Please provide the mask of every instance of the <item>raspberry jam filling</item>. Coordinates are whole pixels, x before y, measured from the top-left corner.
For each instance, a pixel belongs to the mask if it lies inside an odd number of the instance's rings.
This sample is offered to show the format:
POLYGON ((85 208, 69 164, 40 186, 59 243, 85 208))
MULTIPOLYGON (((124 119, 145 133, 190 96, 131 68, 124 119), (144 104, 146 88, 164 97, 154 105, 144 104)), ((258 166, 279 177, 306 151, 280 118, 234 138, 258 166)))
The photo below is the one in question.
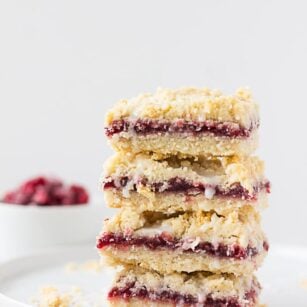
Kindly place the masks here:
POLYGON ((253 285, 251 289, 245 293, 244 298, 244 305, 242 305, 237 297, 213 298, 211 294, 206 295, 200 302, 199 298, 194 296, 190 294, 184 294, 176 291, 168 290, 155 291, 150 289, 147 289, 146 286, 136 286, 136 282, 131 282, 124 285, 126 286, 121 288, 113 287, 108 294, 108 300, 123 299, 129 301, 129 299, 137 298, 145 301, 148 300, 150 301, 168 303, 180 306, 211 307, 240 307, 247 306, 246 302, 250 306, 257 301, 258 294, 259 290, 259 285, 253 285))
POLYGON ((140 119, 133 121, 124 119, 120 120, 114 120, 109 126, 105 128, 105 132, 108 137, 111 137, 115 134, 123 132, 129 132, 131 131, 139 135, 144 135, 160 133, 170 133, 174 134, 179 133, 186 133, 194 135, 203 134, 210 134, 216 136, 222 136, 234 138, 248 138, 253 130, 259 126, 259 123, 252 124, 249 128, 245 128, 234 122, 221 122, 212 120, 198 121, 194 121, 178 120, 174 122, 170 122, 158 120, 140 119))
POLYGON ((217 186, 213 187, 212 186, 197 182, 190 182, 183 178, 175 177, 168 180, 164 182, 148 183, 146 178, 140 178, 136 183, 132 182, 130 178, 126 176, 121 176, 123 177, 116 178, 116 180, 109 177, 105 178, 103 185, 103 189, 107 190, 111 188, 122 189, 129 185, 129 191, 137 191, 138 186, 146 186, 150 188, 152 192, 174 192, 183 193, 187 195, 192 195, 205 194, 208 198, 212 198, 214 196, 232 198, 252 200, 257 200, 257 195, 260 191, 265 190, 268 194, 270 191, 270 182, 262 182, 255 186, 252 194, 238 183, 226 190, 221 187, 217 186))
MULTIPOLYGON (((238 245, 226 245, 222 243, 215 245, 209 242, 196 242, 196 244, 174 238, 169 233, 162 233, 161 235, 157 235, 153 237, 141 236, 136 237, 128 236, 124 236, 123 234, 105 233, 98 239, 97 246, 99 250, 111 245, 120 248, 131 246, 140 246, 145 247, 151 250, 164 249, 174 250, 179 249, 185 252, 200 253, 202 252, 214 257, 229 258, 240 260, 255 256, 260 252, 254 247, 248 246, 244 248, 238 245)), ((267 242, 263 242, 263 249, 267 251, 269 247, 267 242)))

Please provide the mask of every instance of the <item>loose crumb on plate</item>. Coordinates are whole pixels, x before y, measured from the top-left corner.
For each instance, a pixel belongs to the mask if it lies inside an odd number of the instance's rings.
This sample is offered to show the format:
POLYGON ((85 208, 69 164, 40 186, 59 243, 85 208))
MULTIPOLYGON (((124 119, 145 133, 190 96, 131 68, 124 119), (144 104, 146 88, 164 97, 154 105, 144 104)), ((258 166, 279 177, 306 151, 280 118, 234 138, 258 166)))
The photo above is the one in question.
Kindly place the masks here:
POLYGON ((65 269, 66 272, 85 271, 86 272, 94 272, 96 273, 101 272, 105 265, 102 261, 98 259, 99 260, 89 260, 85 262, 82 263, 72 262, 66 264, 65 269))
POLYGON ((57 286, 51 285, 53 286, 44 286, 38 290, 38 294, 33 297, 30 304, 34 307, 97 307, 105 307, 106 305, 105 301, 106 293, 107 289, 100 289, 104 291, 94 293, 90 293, 86 291, 86 290, 76 286, 64 287, 57 286))
POLYGON ((307 279, 304 279, 300 280, 300 287, 306 290, 307 290, 307 279))
POLYGON ((72 295, 69 293, 60 293, 59 289, 53 286, 46 286, 40 289, 38 297, 33 298, 32 302, 34 306, 43 307, 69 307, 72 301, 72 295))

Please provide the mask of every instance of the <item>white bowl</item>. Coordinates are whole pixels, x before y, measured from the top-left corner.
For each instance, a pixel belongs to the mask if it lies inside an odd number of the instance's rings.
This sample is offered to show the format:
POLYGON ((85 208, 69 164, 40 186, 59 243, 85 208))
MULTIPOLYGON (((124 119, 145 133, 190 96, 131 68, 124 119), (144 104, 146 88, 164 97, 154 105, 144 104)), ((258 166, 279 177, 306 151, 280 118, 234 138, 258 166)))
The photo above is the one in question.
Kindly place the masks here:
POLYGON ((96 237, 101 230, 102 224, 106 211, 105 204, 101 203, 90 203, 86 205, 47 206, 46 207, 33 205, 26 206, 0 203, 0 260, 22 255, 33 251, 63 245, 67 245, 89 243, 95 245, 96 237))

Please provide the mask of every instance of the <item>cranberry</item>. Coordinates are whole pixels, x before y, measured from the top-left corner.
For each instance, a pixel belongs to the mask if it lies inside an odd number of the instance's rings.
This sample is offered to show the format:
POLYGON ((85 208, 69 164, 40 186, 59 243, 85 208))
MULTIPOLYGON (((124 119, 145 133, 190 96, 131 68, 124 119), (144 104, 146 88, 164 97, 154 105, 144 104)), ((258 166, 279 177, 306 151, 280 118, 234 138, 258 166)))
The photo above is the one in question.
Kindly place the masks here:
POLYGON ((44 205, 48 204, 49 198, 48 191, 43 187, 38 187, 34 194, 33 193, 32 201, 37 204, 44 205))
POLYGON ((2 201, 6 203, 17 204, 21 204, 25 205, 34 204, 42 206, 59 205, 87 204, 89 200, 89 196, 86 190, 82 186, 78 185, 66 185, 61 181, 57 179, 44 177, 40 176, 29 180, 24 183, 16 189, 5 194, 2 201))

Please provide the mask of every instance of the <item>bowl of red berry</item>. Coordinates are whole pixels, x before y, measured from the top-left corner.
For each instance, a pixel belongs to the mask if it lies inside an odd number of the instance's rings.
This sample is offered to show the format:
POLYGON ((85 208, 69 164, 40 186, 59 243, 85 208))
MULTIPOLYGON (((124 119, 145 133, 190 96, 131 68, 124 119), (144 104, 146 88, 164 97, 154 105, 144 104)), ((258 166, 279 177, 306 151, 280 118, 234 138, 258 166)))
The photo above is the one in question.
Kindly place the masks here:
POLYGON ((78 184, 67 184, 56 178, 43 176, 39 176, 26 181, 16 188, 5 193, 1 199, 0 206, 0 257, 12 257, 38 249, 44 249, 62 245, 81 244, 95 241, 95 237, 99 231, 102 222, 101 209, 98 204, 91 202, 88 191, 82 186, 78 184))

